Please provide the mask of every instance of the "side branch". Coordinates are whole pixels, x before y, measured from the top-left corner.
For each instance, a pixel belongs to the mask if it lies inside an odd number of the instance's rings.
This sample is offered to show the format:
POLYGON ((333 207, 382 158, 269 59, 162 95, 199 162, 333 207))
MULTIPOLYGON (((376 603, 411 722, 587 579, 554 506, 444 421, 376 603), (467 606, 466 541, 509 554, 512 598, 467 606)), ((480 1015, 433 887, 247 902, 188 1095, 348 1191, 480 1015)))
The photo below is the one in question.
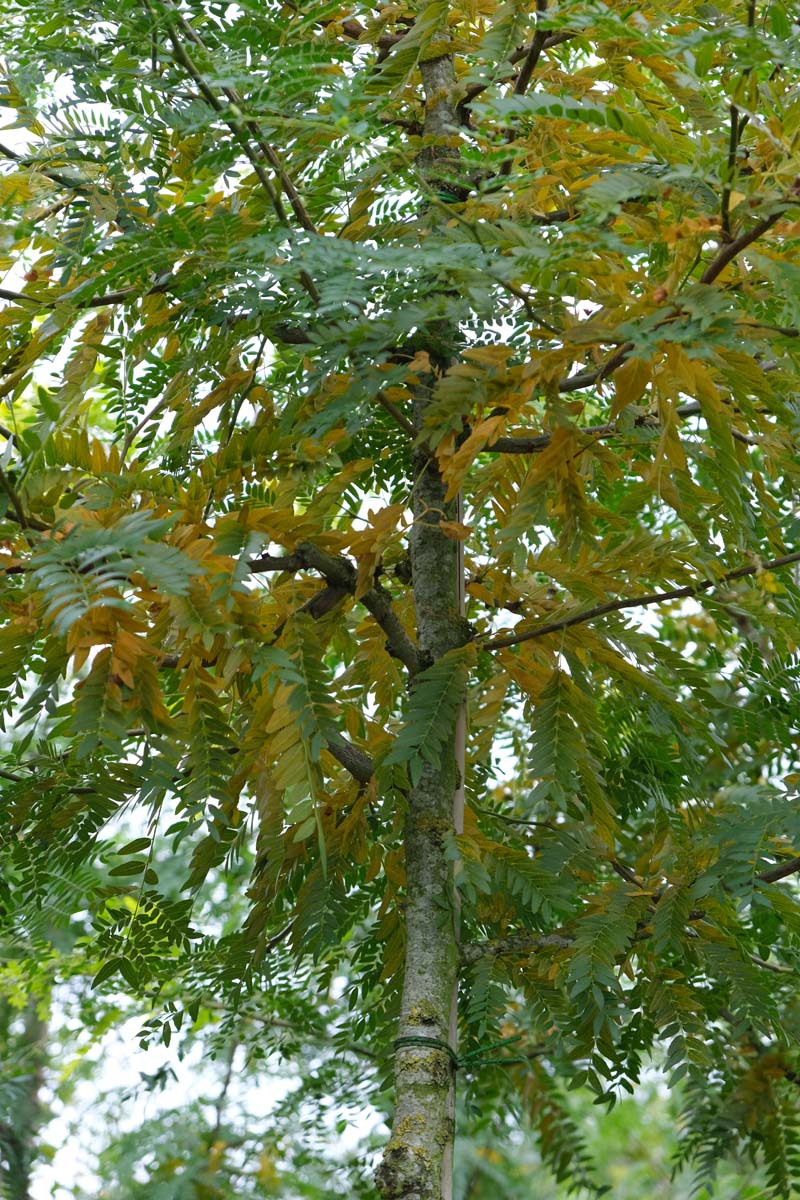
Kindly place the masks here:
POLYGON ((79 309, 94 308, 123 303, 128 300, 135 300, 139 298, 168 292, 170 283, 175 281, 171 275, 167 279, 161 278, 144 292, 133 286, 123 288, 113 292, 91 296, 87 299, 75 299, 75 293, 79 289, 51 298, 13 291, 0 287, 0 299, 21 305, 32 305, 38 310, 52 309, 61 304, 74 302, 79 309))
MULTIPOLYGON (((256 122, 247 118, 244 123, 245 128, 254 139, 259 151, 275 170, 297 220, 309 233, 317 231, 291 178, 288 174, 276 150, 263 136, 256 122)), ((181 28, 189 39, 200 49, 207 52, 206 45, 194 29, 176 10, 169 0, 164 1, 176 18, 181 28)), ((223 86, 221 90, 231 105, 235 106, 232 110, 236 115, 243 101, 235 88, 223 86)), ((237 136, 238 119, 235 123, 227 118, 227 114, 223 114, 223 118, 237 136)), ((168 31, 174 46, 175 38, 172 29, 168 25, 168 31)), ((243 145, 246 153, 248 148, 243 145)), ((203 95, 208 95, 204 89, 203 95)))
MULTIPOLYGON (((306 569, 316 570, 325 579, 329 589, 333 589, 339 594, 347 593, 355 594, 357 573, 352 564, 345 559, 327 553, 308 543, 302 543, 293 554, 285 556, 266 555, 252 560, 249 565, 252 573, 284 571, 293 572, 306 569)), ((417 649, 392 607, 390 594, 376 581, 371 588, 359 598, 386 635, 388 652, 404 664, 413 676, 419 669, 419 657, 417 649)))
POLYGON ((211 109, 218 114, 233 134, 251 165, 275 212, 278 221, 283 225, 288 224, 287 216, 280 199, 257 156, 254 152, 240 122, 234 117, 228 115, 225 108, 205 79, 179 38, 176 30, 168 20, 165 25, 168 36, 172 44, 174 58, 186 71, 211 109))
MULTIPOLYGON (((735 239, 722 245, 717 254, 701 276, 699 282, 707 285, 713 283, 731 261, 777 223, 789 207, 784 203, 778 210, 763 218, 749 229, 743 232, 735 239)), ((633 343, 629 342, 618 348, 612 356, 598 368, 577 373, 559 381, 558 388, 560 393, 568 393, 588 388, 612 375, 625 361, 634 348, 633 343)))
POLYGON ((573 944, 575 938, 562 934, 555 933, 551 934, 525 935, 515 935, 491 941, 466 943, 461 948, 461 960, 464 965, 471 965, 483 958, 527 954, 550 947, 565 949, 573 944))
MULTIPOLYGON (((485 448, 486 453, 492 452, 510 454, 533 454, 544 450, 553 441, 551 432, 532 436, 510 436, 498 438, 495 442, 485 448)), ((593 441, 613 437, 622 432, 616 420, 602 424, 580 428, 579 432, 593 441)), ((697 402, 690 402, 677 407, 676 412, 681 419, 702 414, 702 406, 697 402)), ((642 413, 634 422, 634 427, 639 428, 658 425, 657 419, 650 413, 642 413)), ((730 432, 733 438, 747 445, 756 444, 751 436, 731 427, 730 432)))
POLYGON ((561 631, 576 625, 585 623, 610 613, 630 608, 650 606, 681 598, 690 598, 729 582, 768 570, 775 570, 800 561, 800 550, 778 558, 741 567, 727 573, 715 580, 705 580, 670 590, 610 601, 587 610, 575 612, 564 618, 546 623, 522 633, 495 638, 483 644, 485 650, 496 650, 561 631))
MULTIPOLYGON (((266 160, 274 168, 295 215, 301 226, 309 232, 317 232, 300 196, 274 148, 264 140, 257 125, 252 119, 242 118, 240 97, 234 89, 224 86, 220 89, 228 102, 225 106, 207 82, 179 37, 176 27, 168 19, 164 23, 176 59, 187 72, 210 107, 231 131, 251 165, 272 206, 278 220, 283 225, 288 225, 287 216, 279 195, 267 176, 261 160, 266 160), (251 136, 255 142, 257 154, 250 142, 251 136)), ((164 0, 165 5, 190 40, 202 50, 207 49, 199 36, 181 16, 169 0, 164 0)), ((302 284, 314 304, 319 304, 320 296, 315 284, 304 269, 299 277, 302 284)))
POLYGON ((374 773, 374 762, 369 755, 355 746, 341 735, 337 733, 327 735, 327 748, 330 754, 361 784, 368 784, 374 773))
MULTIPOLYGON (((517 957, 550 948, 568 949, 574 942, 574 937, 564 932, 557 932, 549 934, 518 934, 492 940, 467 943, 461 947, 461 962, 468 967, 483 958, 513 955, 517 957)), ((757 880, 767 883, 773 883, 800 871, 800 856, 763 871, 756 875, 757 880)), ((749 959, 757 966, 770 971, 783 974, 794 973, 794 970, 765 960, 754 954, 748 954, 749 959)), ((610 865, 623 879, 635 886, 642 887, 642 881, 626 866, 615 860, 610 865)), ((688 914, 689 922, 703 920, 706 912, 696 909, 688 914)))
POLYGON ((759 873, 756 877, 759 881, 767 883, 773 883, 787 877, 800 871, 800 856, 759 873))
POLYGON ((699 282, 703 284, 711 284, 734 258, 773 226, 785 214, 785 209, 781 208, 776 212, 764 218, 758 222, 750 229, 744 232, 732 241, 722 246, 701 277, 699 282))
MULTIPOLYGON (((80 310, 112 306, 136 301, 142 298, 159 294, 170 294, 172 285, 177 283, 176 276, 167 274, 157 278, 156 282, 144 290, 134 285, 105 293, 99 292, 84 299, 77 294, 89 288, 84 283, 64 294, 44 296, 0 288, 0 299, 23 306, 28 305, 38 311, 54 309, 60 304, 72 304, 80 310)), ((269 330, 268 337, 270 341, 286 345, 313 345, 314 341, 308 328, 279 321, 269 330)), ((307 284, 301 281, 308 292, 307 284)), ((95 280, 95 285, 101 281, 95 280)), ((378 397, 380 403, 384 402, 378 397)))
MULTIPOLYGON (((548 34, 540 26, 536 31, 531 44, 525 55, 522 65, 514 85, 513 91, 514 95, 523 95, 527 89, 544 47, 548 34)), ((546 11, 548 0, 536 0, 537 17, 540 18, 546 11)))

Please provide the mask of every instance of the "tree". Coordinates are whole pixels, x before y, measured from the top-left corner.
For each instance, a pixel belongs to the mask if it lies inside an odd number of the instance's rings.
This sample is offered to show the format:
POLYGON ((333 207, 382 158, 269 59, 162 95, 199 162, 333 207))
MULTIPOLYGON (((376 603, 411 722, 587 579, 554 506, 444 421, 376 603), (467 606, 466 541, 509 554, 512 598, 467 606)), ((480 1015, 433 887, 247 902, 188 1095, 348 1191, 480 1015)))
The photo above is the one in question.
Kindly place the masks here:
MULTIPOLYGON (((168 1039, 211 996, 232 1011, 254 993, 329 996, 333 977, 347 979, 351 1026, 336 1036, 368 1047, 394 1075, 391 1132, 375 1180, 382 1200, 439 1200, 450 1195, 456 1094, 489 1122, 505 1107, 525 1112, 557 1177, 592 1189, 592 1169, 563 1090, 583 1086, 609 1106, 654 1054, 687 1095, 683 1156, 710 1177, 722 1155, 742 1147, 763 1161, 770 1193, 787 1196, 798 1174, 796 1026, 797 908, 798 538, 798 42, 787 4, 644 4, 623 10, 589 0, 368 5, 29 0, 11 6, 4 102, 16 116, 2 146, 7 280, 3 287, 3 628, 5 900, 11 944, 21 947, 36 905, 92 911, 95 931, 75 952, 97 988, 125 986, 151 1003, 150 1030, 168 1039), (204 937, 193 912, 235 862, 253 853, 248 913, 236 927, 204 937)), ((27 941, 27 970, 43 970, 27 941)))

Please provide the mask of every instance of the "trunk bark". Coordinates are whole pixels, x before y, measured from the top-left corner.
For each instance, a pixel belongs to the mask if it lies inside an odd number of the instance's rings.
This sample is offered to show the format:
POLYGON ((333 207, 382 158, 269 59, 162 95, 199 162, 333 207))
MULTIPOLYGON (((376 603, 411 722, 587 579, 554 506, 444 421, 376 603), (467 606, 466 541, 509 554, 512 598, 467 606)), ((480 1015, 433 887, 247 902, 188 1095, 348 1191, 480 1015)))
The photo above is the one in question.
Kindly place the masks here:
MULTIPOLYGON (((383 1200, 447 1200, 451 1193, 455 1076, 452 1010, 458 975, 458 937, 452 866, 447 856, 447 838, 454 830, 454 795, 460 783, 455 740, 438 767, 426 765, 417 786, 410 790, 405 833, 406 895, 406 952, 399 1034, 395 1049, 395 1109, 391 1136, 376 1178, 383 1200)), ((467 639, 459 602, 459 545, 440 531, 439 521, 457 519, 457 501, 445 504, 445 488, 436 461, 424 445, 414 452, 413 528, 409 539, 421 666, 425 667, 467 639)), ((426 102, 425 135, 443 138, 456 123, 452 95, 454 76, 452 56, 448 54, 421 65, 426 102)), ((438 177, 451 176, 459 154, 440 142, 425 149, 418 164, 435 188, 438 177)), ((414 410, 415 429, 422 430, 434 378, 417 388, 414 410)), ((440 327, 430 331, 432 343, 441 348, 455 331, 440 327)))
MULTIPOLYGON (((395 1059, 396 1105, 391 1135, 377 1179, 384 1200, 441 1200, 449 1193, 446 1177, 452 1167, 453 1115, 451 1097, 455 1069, 450 1052, 451 1004, 457 980, 458 952, 451 864, 447 856, 447 835, 453 831, 453 799, 457 782, 455 742, 438 767, 425 766, 417 786, 409 792, 405 837, 406 885, 406 952, 401 1013, 395 1059)), ((456 519, 455 505, 444 503, 445 488, 436 466, 424 452, 417 457, 414 521, 410 542, 420 652, 425 663, 464 643, 464 628, 457 601, 458 546, 438 529, 440 519, 456 519)), ((417 401, 418 417, 424 412, 425 395, 417 401)))

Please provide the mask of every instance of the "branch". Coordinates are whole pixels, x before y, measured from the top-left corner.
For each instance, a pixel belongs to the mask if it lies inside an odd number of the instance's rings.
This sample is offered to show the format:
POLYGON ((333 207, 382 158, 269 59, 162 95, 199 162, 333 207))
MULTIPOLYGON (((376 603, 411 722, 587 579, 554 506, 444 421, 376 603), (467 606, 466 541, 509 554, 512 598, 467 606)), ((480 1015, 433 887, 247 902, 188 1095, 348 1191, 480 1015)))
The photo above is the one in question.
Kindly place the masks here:
POLYGON ((764 218, 732 241, 722 246, 699 280, 700 284, 711 284, 734 258, 774 225, 784 214, 787 209, 781 208, 776 212, 764 218))
MULTIPOLYGON (((85 300, 78 300, 77 305, 79 309, 99 307, 121 303, 127 300, 168 292, 169 283, 175 280, 171 275, 168 280, 161 279, 143 293, 133 286, 102 295, 97 295, 85 300)), ((18 304, 34 304, 39 309, 51 309, 62 303, 70 303, 80 287, 51 299, 0 288, 0 298, 18 304)))
MULTIPOLYGON (((542 28, 538 26, 531 44, 524 58, 523 63, 514 85, 513 95, 523 95, 529 84, 544 47, 548 35, 542 28)), ((548 0, 536 0, 537 19, 546 12, 548 0)))
POLYGON ((623 345, 600 367, 587 371, 580 372, 559 381, 558 387, 559 393, 568 393, 573 391, 586 389, 607 378, 623 364, 634 347, 633 343, 628 342, 623 345))
POLYGON ((264 555, 250 561, 249 568, 251 573, 294 572, 303 568, 304 564, 299 553, 285 556, 264 555))
MULTIPOLYGON (((532 436, 511 436, 498 438, 495 442, 485 448, 485 452, 492 452, 516 454, 532 454, 544 450, 552 440, 551 432, 532 436)), ((594 440, 615 436, 620 432, 617 420, 600 425, 581 427, 578 432, 594 440)), ((697 402, 690 402, 677 407, 676 412, 679 417, 684 418, 702 414, 702 406, 697 402)), ((749 446, 757 444, 755 439, 750 435, 731 427, 730 432, 733 438, 749 446)), ((644 427, 658 424, 653 414, 643 413, 634 422, 634 427, 644 427)))
POLYGON ((261 163, 253 151, 241 125, 235 116, 228 116, 225 108, 209 85, 178 37, 177 32, 170 21, 165 21, 167 34, 172 44, 174 57, 181 64, 192 79, 209 106, 218 114, 231 131, 254 170, 271 203, 279 222, 284 225, 288 224, 286 212, 261 163))
MULTIPOLYGON (((339 26, 344 36, 353 41, 359 41, 367 36, 369 31, 360 21, 354 18, 348 18, 341 20, 334 18, 319 18, 317 23, 324 28, 328 28, 333 25, 339 26)), ((381 49, 389 50, 406 35, 408 29, 400 33, 379 35, 376 45, 381 49)), ((297 15, 302 15, 302 9, 292 0, 285 0, 287 6, 297 15)), ((400 22, 406 22, 411 27, 414 22, 407 18, 399 18, 400 22)))
MULTIPOLYGON (((486 447, 486 452, 493 452, 517 454, 530 454, 537 453, 547 448, 552 440, 552 433, 544 433, 539 435, 529 436, 511 436, 498 438, 494 443, 486 447)), ((596 439, 614 436, 618 431, 618 423, 613 421, 604 424, 579 428, 579 434, 596 439)), ((698 402, 678 407, 678 416, 689 416, 698 414, 702 411, 698 402)), ((641 427, 654 423, 654 418, 649 414, 643 414, 634 421, 634 427, 641 427)))
POLYGON ((547 934, 516 935, 490 941, 466 943, 461 948, 461 956, 463 964, 470 965, 485 957, 497 957, 509 955, 519 956, 550 947, 567 948, 573 944, 575 938, 559 934, 547 934))
MULTIPOLYGON (((456 107, 463 123, 465 123, 465 114, 471 102, 495 83, 501 83, 515 78, 514 73, 501 77, 493 79, 488 83, 477 83, 469 86, 456 107)), ((576 36, 574 32, 562 31, 548 34, 544 37, 540 52, 547 50, 572 39, 576 36)), ((517 48, 509 57, 508 61, 513 65, 525 59, 532 51, 533 43, 517 48)))
POLYGON ((420 668, 419 654, 416 647, 406 632, 399 618, 392 607, 389 592, 377 583, 361 597, 361 603, 365 606, 386 635, 387 639, 386 646, 388 652, 403 663, 411 675, 416 674, 420 668))
POLYGON ((721 203, 721 229, 724 238, 730 238, 730 203, 734 178, 736 171, 736 162, 739 139, 739 112, 737 106, 732 103, 729 107, 730 124, 729 141, 725 180, 723 185, 721 203))
POLYGON ((99 187, 91 181, 73 178, 47 166, 33 158, 29 158, 0 142, 0 156, 18 163, 22 166, 32 170, 64 188, 77 194, 89 196, 94 190, 105 196, 113 195, 108 188, 99 187))
MULTIPOLYGON (((340 763, 358 783, 365 785, 371 780, 375 769, 373 760, 368 754, 357 747, 337 731, 332 731, 326 736, 325 746, 334 759, 340 763)), ((162 655, 159 664, 159 669, 174 669, 179 665, 180 656, 173 654, 162 655)), ((0 777, 12 778, 10 773, 0 771, 0 777)), ((70 791, 81 792, 88 789, 69 789, 70 791)))
POLYGON ((481 813, 498 820, 511 824, 535 828, 546 828, 551 830, 555 830, 556 826, 545 820, 533 820, 513 817, 503 814, 491 809, 474 804, 470 804, 471 811, 481 813))
POLYGON ((641 889, 645 886, 642 881, 636 874, 634 870, 627 865, 616 859, 612 859, 610 864, 615 873, 626 882, 641 889))
POLYGON ((361 784, 366 784, 371 780, 375 769, 373 760, 367 753, 361 750, 339 734, 328 734, 327 741, 327 748, 330 754, 361 784))
MULTIPOLYGON (((64 294, 51 298, 13 291, 5 288, 0 288, 0 300, 6 300, 12 303, 35 305, 38 310, 51 309, 62 303, 76 303, 77 309, 87 309, 119 304, 153 295, 169 293, 171 285, 178 282, 174 274, 166 277, 162 276, 144 292, 133 286, 75 301, 74 296, 84 285, 64 294)), ((303 326, 291 325, 286 322, 277 322, 268 332, 268 340, 287 345, 313 345, 314 341, 310 331, 303 326)))
MULTIPOLYGON (((234 133, 252 164, 256 168, 247 139, 242 137, 242 127, 238 120, 242 99, 234 88, 222 86, 221 90, 234 108, 230 119, 181 43, 173 27, 166 21, 167 32, 178 54, 182 56, 179 60, 189 72, 209 104, 222 115, 224 121, 234 133)), ((245 127, 254 139, 261 153, 274 168, 299 223, 309 232, 316 233, 316 229, 291 178, 286 171, 275 148, 265 140, 256 122, 251 119, 245 119, 245 127)), ((207 53, 207 47, 192 26, 187 23, 169 0, 163 0, 188 38, 199 48, 207 53)), ((282 211, 279 199, 269 184, 265 184, 262 175, 257 175, 267 191, 273 206, 278 205, 282 211)), ((285 213, 280 219, 285 223, 285 213)))
MULTIPOLYGON (((483 644, 483 649, 496 650, 548 635, 620 610, 659 604, 672 600, 692 597, 731 581, 769 570, 775 570, 800 561, 800 550, 775 559, 737 568, 714 580, 705 580, 666 591, 610 601, 587 610, 576 612, 562 619, 549 622, 522 633, 496 638, 483 644)), ((790 870, 781 869, 785 875, 800 869, 800 860, 796 860, 796 865, 790 870)))
POLYGON ((14 511, 15 519, 23 530, 27 530, 30 526, 29 519, 25 513, 19 497, 4 470, 0 467, 0 484, 6 493, 14 511))
POLYGON ((779 974, 787 974, 796 975, 797 973, 794 968, 768 961, 753 953, 748 953, 748 957, 753 964, 763 969, 779 974))
POLYGON ((800 871, 800 857, 795 858, 759 873, 756 877, 759 880, 766 883, 773 883, 800 871))
MULTIPOLYGON (((784 205, 776 212, 764 218, 734 240, 722 246, 699 280, 700 284, 711 284, 734 258, 774 225, 788 210, 784 205)), ((580 372, 561 380, 558 385, 559 393, 566 393, 585 389, 607 378, 623 364, 634 347, 633 343, 628 342, 623 345, 600 367, 587 371, 580 372)))
MULTIPOLYGON (((11 507, 3 514, 3 518, 18 524, 23 531, 32 530, 39 532, 50 532, 51 527, 37 517, 25 512, 21 504, 20 499, 9 480, 6 473, 0 469, 0 487, 8 495, 11 507)), ((17 574, 26 569, 22 566, 6 567, 5 574, 17 574)))
MULTIPOLYGON (((252 560, 250 564, 251 572, 314 570, 323 576, 330 588, 340 594, 355 594, 357 573, 353 566, 347 559, 328 554, 309 543, 302 543, 293 555, 278 557, 268 555, 252 560)), ((359 598, 387 636, 386 647, 389 653, 403 663, 413 676, 419 669, 419 657, 417 649, 393 609, 389 593, 380 584, 376 583, 359 598)), ((328 588, 319 594, 324 595, 328 588)))
POLYGON ((375 396, 378 403, 392 416, 396 423, 408 433, 412 437, 416 437, 416 430, 413 424, 391 400, 382 391, 378 391, 375 396))
POLYGON ((224 1111, 233 1075, 233 1068, 236 1051, 239 1045, 238 1039, 233 1037, 226 1048, 225 1061, 225 1070, 220 1092, 214 1104, 215 1121, 212 1133, 212 1143, 219 1139, 223 1121, 224 1111))

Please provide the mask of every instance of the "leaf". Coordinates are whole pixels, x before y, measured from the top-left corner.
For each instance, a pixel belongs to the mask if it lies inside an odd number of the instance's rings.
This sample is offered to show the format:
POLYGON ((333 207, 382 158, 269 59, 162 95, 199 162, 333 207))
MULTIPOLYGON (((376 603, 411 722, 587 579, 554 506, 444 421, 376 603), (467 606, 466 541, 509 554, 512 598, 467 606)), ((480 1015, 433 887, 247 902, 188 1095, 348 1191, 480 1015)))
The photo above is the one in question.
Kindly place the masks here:
POLYGON ((113 877, 138 875, 143 873, 147 865, 145 861, 137 860, 120 864, 110 869, 109 876, 113 877))
POLYGON ((143 837, 132 840, 115 852, 121 856, 138 853, 143 850, 149 849, 152 840, 148 837, 143 837))
POLYGON ((446 35, 447 0, 429 0, 420 9, 411 28, 391 51, 385 61, 380 67, 369 87, 369 92, 385 95, 401 86, 421 59, 425 59, 429 55, 431 45, 437 35, 446 35))
POLYGON ((471 644, 445 653, 432 665, 415 677, 404 715, 404 723, 384 761, 385 766, 397 764, 407 765, 413 787, 419 783, 425 763, 434 768, 439 768, 446 748, 452 741, 458 712, 464 698, 468 675, 476 660, 476 647, 471 644))
POLYGON ((467 540, 473 532, 472 527, 460 522, 454 521, 443 520, 439 522, 439 529, 449 538, 456 541, 463 542, 467 540))
POLYGON ((537 781, 531 798, 536 804, 551 799, 559 809, 579 805, 596 823, 598 831, 609 845, 613 845, 616 823, 606 792, 601 766, 592 751, 592 743, 598 735, 598 717, 591 703, 565 672, 556 670, 542 692, 534 711, 530 742, 530 772, 537 781))
POLYGON ((93 989, 98 987, 105 982, 115 974, 121 970, 121 965, 124 960, 120 957, 116 957, 104 963, 94 977, 91 985, 93 989))
POLYGON ((651 380, 651 368, 649 363, 636 357, 630 357, 614 374, 615 398, 609 412, 609 419, 614 420, 627 406, 638 403, 644 394, 647 387, 651 380))

